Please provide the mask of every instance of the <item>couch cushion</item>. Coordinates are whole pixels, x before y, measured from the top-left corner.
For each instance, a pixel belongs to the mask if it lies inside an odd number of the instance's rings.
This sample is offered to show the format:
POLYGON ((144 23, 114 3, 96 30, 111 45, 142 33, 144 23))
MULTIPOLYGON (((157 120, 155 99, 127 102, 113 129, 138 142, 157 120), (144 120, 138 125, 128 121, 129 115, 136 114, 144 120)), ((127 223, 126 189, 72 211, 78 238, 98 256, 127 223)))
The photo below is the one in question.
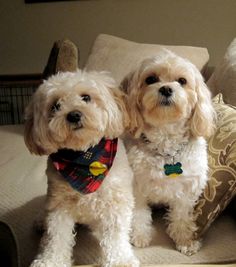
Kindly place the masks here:
POLYGON ((47 157, 43 156, 41 157, 31 155, 24 144, 23 129, 23 125, 7 125, 5 126, 0 126, 0 138, 1 142, 0 149, 0 213, 0 219, 8 224, 13 230, 18 241, 21 266, 24 267, 29 266, 37 250, 39 237, 33 230, 33 223, 38 213, 42 210, 44 206, 43 202, 47 187, 47 181, 45 173, 47 157))
POLYGON ((144 59, 151 56, 155 55, 161 51, 161 49, 166 48, 172 51, 178 55, 184 57, 188 59, 197 66, 203 73, 209 59, 209 55, 207 49, 198 47, 182 46, 170 46, 154 44, 146 44, 138 43, 130 41, 120 38, 104 34, 100 34, 96 39, 93 46, 91 53, 85 66, 87 70, 107 71, 111 72, 113 76, 119 84, 127 74, 135 69, 137 64, 138 64, 144 59))
POLYGON ((195 209, 195 214, 198 227, 197 237, 201 237, 206 231, 212 223, 226 207, 236 194, 236 108, 230 105, 224 104, 221 93, 213 99, 214 106, 216 110, 218 119, 217 122, 217 129, 214 135, 209 139, 208 144, 209 175, 209 180, 206 188, 195 209))
POLYGON ((225 54, 223 58, 217 67, 207 83, 213 93, 213 94, 222 93, 224 98, 224 101, 229 104, 236 106, 236 37, 231 43, 227 49, 225 54))

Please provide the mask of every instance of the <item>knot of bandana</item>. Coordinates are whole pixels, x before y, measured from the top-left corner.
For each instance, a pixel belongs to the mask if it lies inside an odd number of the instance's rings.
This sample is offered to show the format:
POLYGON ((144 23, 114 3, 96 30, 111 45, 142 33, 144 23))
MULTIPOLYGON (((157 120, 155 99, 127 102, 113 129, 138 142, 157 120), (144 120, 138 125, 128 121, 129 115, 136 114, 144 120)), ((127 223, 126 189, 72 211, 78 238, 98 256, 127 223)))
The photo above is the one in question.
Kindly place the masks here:
POLYGON ((50 155, 50 159, 52 160, 53 164, 56 169, 74 189, 83 194, 93 193, 99 188, 111 167, 113 163, 117 150, 118 139, 105 139, 103 138, 96 146, 89 148, 86 152, 82 151, 76 151, 69 149, 61 149, 57 152, 50 155))

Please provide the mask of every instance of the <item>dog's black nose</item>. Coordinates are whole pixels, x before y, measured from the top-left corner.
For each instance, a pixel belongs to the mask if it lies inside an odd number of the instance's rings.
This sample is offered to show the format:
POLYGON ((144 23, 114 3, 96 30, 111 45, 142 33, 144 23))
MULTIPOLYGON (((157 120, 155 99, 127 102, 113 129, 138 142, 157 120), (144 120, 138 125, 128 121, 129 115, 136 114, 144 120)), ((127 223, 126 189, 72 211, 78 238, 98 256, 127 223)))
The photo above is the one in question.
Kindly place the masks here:
POLYGON ((166 86, 164 86, 160 88, 159 91, 161 94, 162 95, 168 98, 169 97, 172 95, 173 91, 170 87, 166 86))
POLYGON ((81 117, 81 115, 82 115, 80 111, 73 111, 67 114, 67 121, 71 123, 76 123, 80 121, 81 117))

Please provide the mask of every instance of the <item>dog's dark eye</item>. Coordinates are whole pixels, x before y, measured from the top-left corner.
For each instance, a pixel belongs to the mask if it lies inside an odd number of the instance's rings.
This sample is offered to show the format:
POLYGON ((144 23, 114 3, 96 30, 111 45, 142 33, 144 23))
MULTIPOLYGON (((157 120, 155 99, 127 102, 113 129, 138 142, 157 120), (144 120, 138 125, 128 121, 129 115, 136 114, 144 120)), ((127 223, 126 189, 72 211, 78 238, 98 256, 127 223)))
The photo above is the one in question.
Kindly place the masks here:
POLYGON ((88 95, 84 94, 85 95, 81 95, 82 100, 86 102, 89 102, 91 99, 92 98, 88 95))
POLYGON ((51 110, 53 112, 59 111, 61 107, 60 103, 56 102, 52 105, 51 110))
POLYGON ((159 82, 159 78, 157 76, 153 75, 152 76, 148 76, 145 80, 145 83, 148 85, 153 84, 159 82))
POLYGON ((181 77, 181 78, 178 79, 178 83, 181 85, 183 85, 187 84, 187 80, 186 79, 181 77))

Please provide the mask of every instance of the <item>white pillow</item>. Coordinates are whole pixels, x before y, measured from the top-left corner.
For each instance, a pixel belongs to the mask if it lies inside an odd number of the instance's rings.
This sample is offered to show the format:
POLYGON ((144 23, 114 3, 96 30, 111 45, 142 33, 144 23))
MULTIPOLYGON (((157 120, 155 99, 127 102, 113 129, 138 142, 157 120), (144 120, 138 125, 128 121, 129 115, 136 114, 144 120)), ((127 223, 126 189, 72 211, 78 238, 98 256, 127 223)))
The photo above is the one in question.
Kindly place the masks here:
POLYGON ((144 59, 155 55, 160 52, 164 47, 172 51, 178 55, 188 59, 194 64, 195 64, 200 71, 203 72, 208 62, 209 58, 208 50, 206 48, 186 46, 170 46, 154 44, 148 44, 138 43, 130 41, 117 37, 105 34, 100 34, 96 39, 93 45, 92 50, 85 66, 87 70, 105 71, 109 71, 118 83, 130 72, 134 70, 139 63, 144 59))

